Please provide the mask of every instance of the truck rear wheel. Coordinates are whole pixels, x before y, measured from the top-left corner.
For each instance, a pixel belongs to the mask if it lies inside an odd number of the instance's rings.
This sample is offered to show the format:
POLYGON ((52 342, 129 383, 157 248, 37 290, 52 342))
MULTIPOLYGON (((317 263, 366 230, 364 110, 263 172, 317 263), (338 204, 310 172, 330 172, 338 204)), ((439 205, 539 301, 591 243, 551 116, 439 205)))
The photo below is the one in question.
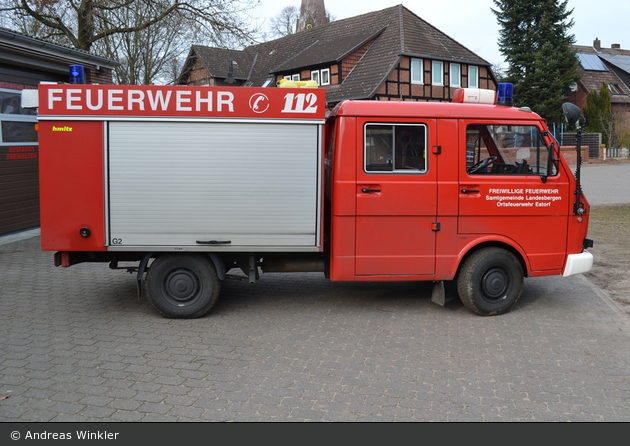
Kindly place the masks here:
POLYGON ((217 301, 220 291, 220 283, 214 266, 207 256, 197 254, 187 255, 168 254, 157 257, 149 268, 145 284, 145 290, 152 306, 165 317, 178 318, 195 318, 200 317, 207 313, 217 301))
POLYGON ((477 314, 486 316, 506 313, 515 305, 519 298, 523 288, 524 274, 520 263, 513 254, 502 248, 491 247, 480 249, 465 260, 459 272, 457 282, 458 293, 462 302, 468 309, 477 314))

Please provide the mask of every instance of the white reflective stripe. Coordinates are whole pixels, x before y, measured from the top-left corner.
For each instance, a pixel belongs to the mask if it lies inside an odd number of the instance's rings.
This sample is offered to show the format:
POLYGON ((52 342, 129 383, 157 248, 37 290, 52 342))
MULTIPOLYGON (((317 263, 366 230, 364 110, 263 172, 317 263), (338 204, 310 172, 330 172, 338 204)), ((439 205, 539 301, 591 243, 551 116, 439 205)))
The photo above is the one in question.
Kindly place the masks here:
POLYGON ((567 260, 566 266, 562 277, 568 277, 574 275, 585 273, 591 270, 593 265, 593 256, 589 251, 585 251, 579 254, 574 254, 568 255, 567 260))

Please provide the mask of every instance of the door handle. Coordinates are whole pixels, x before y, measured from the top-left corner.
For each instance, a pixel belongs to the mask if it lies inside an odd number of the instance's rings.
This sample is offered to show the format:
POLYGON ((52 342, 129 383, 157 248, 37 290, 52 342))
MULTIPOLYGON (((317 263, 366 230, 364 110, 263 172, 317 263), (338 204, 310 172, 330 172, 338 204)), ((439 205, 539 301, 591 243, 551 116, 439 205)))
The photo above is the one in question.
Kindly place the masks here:
POLYGON ((379 189, 373 189, 367 188, 363 188, 362 187, 361 192, 366 193, 379 193, 382 191, 379 189))
POLYGON ((466 194, 471 193, 479 193, 479 190, 469 189, 462 189, 461 192, 462 193, 466 194))
POLYGON ((211 240, 207 241, 196 241, 197 244, 212 245, 222 245, 231 244, 231 241, 229 240, 211 240))

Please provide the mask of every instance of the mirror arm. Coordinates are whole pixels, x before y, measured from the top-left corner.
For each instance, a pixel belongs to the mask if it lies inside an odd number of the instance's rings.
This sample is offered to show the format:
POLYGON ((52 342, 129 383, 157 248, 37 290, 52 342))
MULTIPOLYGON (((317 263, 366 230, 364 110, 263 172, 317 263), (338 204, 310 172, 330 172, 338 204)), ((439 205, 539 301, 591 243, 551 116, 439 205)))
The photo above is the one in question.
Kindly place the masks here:
POLYGON ((581 152, 581 139, 582 131, 579 125, 577 127, 576 143, 577 155, 577 165, 575 173, 576 183, 576 190, 574 191, 575 197, 574 207, 573 211, 574 215, 580 215, 585 212, 584 208, 584 204, 581 200, 582 195, 581 180, 580 176, 581 174, 582 157, 581 152))
POLYGON ((553 141, 550 145, 548 158, 547 163, 546 173, 539 176, 544 184, 546 183, 548 175, 551 175, 554 166, 560 161, 560 157, 556 158, 555 155, 555 144, 553 141))

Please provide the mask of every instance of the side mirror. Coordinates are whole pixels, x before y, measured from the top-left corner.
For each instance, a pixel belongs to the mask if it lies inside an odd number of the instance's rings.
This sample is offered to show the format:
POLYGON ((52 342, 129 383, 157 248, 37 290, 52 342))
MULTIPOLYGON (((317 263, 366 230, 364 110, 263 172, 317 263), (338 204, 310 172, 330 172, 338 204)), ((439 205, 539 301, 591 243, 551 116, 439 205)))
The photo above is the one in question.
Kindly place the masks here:
POLYGON ((564 103, 562 106, 564 117, 567 123, 572 126, 574 125, 579 127, 579 121, 581 116, 581 112, 580 108, 575 105, 571 103, 564 103))

